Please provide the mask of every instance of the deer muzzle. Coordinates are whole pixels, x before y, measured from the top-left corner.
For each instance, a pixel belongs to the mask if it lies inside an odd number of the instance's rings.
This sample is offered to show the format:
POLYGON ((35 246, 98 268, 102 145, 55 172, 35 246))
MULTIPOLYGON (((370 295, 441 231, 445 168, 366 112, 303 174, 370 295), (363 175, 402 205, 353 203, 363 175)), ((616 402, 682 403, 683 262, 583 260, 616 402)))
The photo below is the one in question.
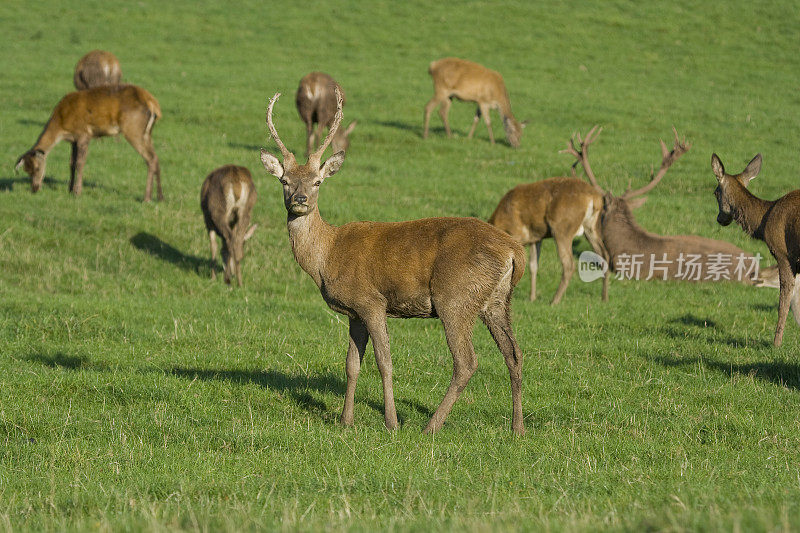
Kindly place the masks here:
POLYGON ((733 218, 731 214, 727 214, 722 212, 719 212, 717 218, 717 222, 722 226, 727 226, 731 223, 733 218))

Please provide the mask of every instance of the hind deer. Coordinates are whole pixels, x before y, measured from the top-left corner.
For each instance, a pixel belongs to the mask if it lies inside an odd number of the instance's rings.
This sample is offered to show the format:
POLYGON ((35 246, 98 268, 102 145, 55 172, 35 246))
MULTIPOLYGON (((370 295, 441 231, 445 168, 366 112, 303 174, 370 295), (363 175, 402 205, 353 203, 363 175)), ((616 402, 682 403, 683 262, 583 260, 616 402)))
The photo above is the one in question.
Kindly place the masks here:
POLYGON ((119 61, 113 53, 100 50, 93 50, 81 58, 76 65, 73 79, 76 89, 82 90, 107 85, 119 85, 122 75, 121 66, 119 61))
POLYGON ((47 156, 51 149, 63 139, 72 143, 69 190, 77 196, 82 193, 83 171, 90 141, 95 138, 122 134, 131 145, 145 160, 148 170, 144 201, 150 202, 154 176, 156 178, 158 199, 163 200, 159 161, 152 144, 152 130, 155 123, 162 115, 158 101, 146 90, 133 85, 105 86, 69 93, 58 103, 34 146, 18 159, 15 168, 24 167, 25 172, 30 176, 32 192, 36 193, 40 189, 45 173, 47 156))
POLYGON ((667 279, 691 281, 712 280, 736 280, 759 286, 775 286, 774 273, 770 269, 758 270, 758 258, 731 244, 723 241, 692 235, 665 236, 648 232, 636 222, 632 210, 644 203, 646 194, 656 187, 673 163, 690 149, 690 145, 679 139, 677 132, 673 127, 675 142, 671 151, 661 140, 662 161, 658 172, 653 173, 649 182, 638 189, 628 190, 618 197, 601 189, 588 161, 588 145, 596 139, 597 135, 591 135, 584 140, 577 136, 578 144, 572 138, 563 152, 573 155, 576 159, 573 168, 580 163, 587 177, 598 192, 602 193, 604 204, 600 219, 601 237, 611 259, 611 266, 618 274, 630 279, 667 279))
MULTIPOLYGON (((571 243, 576 236, 585 235, 593 250, 608 263, 609 257, 601 238, 600 217, 603 206, 603 196, 589 184, 577 178, 565 177, 553 177, 533 183, 518 185, 505 194, 488 221, 510 235, 521 244, 530 246, 529 267, 531 278, 530 301, 536 300, 536 282, 541 244, 543 239, 551 237, 555 240, 557 251, 562 267, 562 277, 551 304, 556 305, 562 300, 575 269, 571 243)), ((607 302, 610 271, 606 268, 602 290, 602 300, 607 302)))
MULTIPOLYGON (((336 89, 340 90, 344 103, 345 97, 342 88, 331 76, 322 72, 311 72, 302 78, 296 93, 296 105, 300 116, 306 126, 307 135, 306 142, 306 158, 311 153, 312 149, 317 147, 324 127, 330 128, 334 120, 337 108, 336 89), (314 123, 318 126, 314 132, 314 123)), ((346 151, 349 147, 350 141, 349 137, 358 122, 353 120, 345 129, 337 129, 331 142, 332 152, 346 151)))
POLYGON ((423 139, 428 137, 430 115, 435 107, 439 105, 439 113, 443 121, 447 136, 452 137, 448 116, 452 98, 456 98, 460 100, 474 102, 478 105, 474 119, 467 137, 472 138, 479 119, 483 117, 491 143, 495 143, 489 114, 491 109, 496 109, 501 115, 507 140, 512 147, 519 147, 522 130, 528 122, 519 122, 512 113, 507 90, 502 77, 499 73, 474 62, 452 57, 431 62, 428 71, 433 79, 434 87, 434 95, 425 107, 423 139))
POLYGON ((243 256, 244 244, 252 235, 258 225, 250 225, 251 212, 257 198, 257 193, 249 170, 242 166, 226 165, 211 172, 203 182, 201 190, 201 207, 209 237, 211 250, 210 266, 212 273, 212 280, 216 279, 217 234, 223 240, 222 257, 225 283, 230 284, 234 275, 238 284, 242 287, 241 263, 243 256))
POLYGON ((447 343, 453 357, 453 371, 450 384, 441 403, 425 428, 426 433, 438 431, 478 365, 472 342, 472 329, 477 316, 485 323, 504 357, 510 374, 512 397, 512 430, 518 434, 524 433, 521 397, 522 354, 514 337, 511 322, 511 292, 524 272, 524 250, 509 235, 476 218, 433 218, 400 222, 353 222, 337 227, 323 221, 318 208, 320 185, 340 169, 345 157, 344 152, 337 152, 323 163, 321 158, 342 120, 342 96, 337 89, 337 111, 331 128, 321 146, 301 166, 281 141, 273 122, 273 108, 281 93, 274 94, 267 109, 267 126, 282 155, 283 162, 265 150, 261 150, 261 159, 266 170, 281 181, 289 235, 294 256, 301 267, 315 281, 327 306, 349 318, 349 345, 346 361, 347 384, 341 424, 352 425, 356 383, 367 342, 371 338, 383 386, 385 426, 390 430, 398 427, 393 391, 387 317, 412 318, 439 318, 443 324, 447 343))
POLYGON ((750 237, 764 241, 777 262, 780 288, 777 325, 773 341, 775 347, 782 345, 785 324, 790 306, 793 307, 795 320, 800 324, 800 308, 795 287, 795 278, 800 272, 800 190, 794 190, 774 201, 760 199, 748 191, 747 187, 752 179, 756 177, 761 169, 762 159, 760 154, 756 155, 741 173, 733 175, 727 173, 718 155, 712 154, 711 167, 719 183, 714 192, 718 205, 717 223, 727 227, 734 219, 750 237))

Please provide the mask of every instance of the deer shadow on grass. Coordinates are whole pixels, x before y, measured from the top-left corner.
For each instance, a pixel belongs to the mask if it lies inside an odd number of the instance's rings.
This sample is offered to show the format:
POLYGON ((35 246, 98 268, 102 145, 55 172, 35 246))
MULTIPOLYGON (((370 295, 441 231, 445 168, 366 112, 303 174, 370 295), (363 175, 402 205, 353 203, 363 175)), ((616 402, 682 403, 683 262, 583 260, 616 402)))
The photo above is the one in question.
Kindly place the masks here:
POLYGON ((699 317, 690 313, 670 320, 660 328, 661 333, 674 339, 681 340, 690 339, 700 341, 710 345, 723 344, 733 347, 739 348, 748 346, 757 349, 763 349, 772 346, 769 340, 750 337, 727 335, 722 335, 716 330, 717 324, 713 319, 699 317))
POLYGON ((86 369, 100 371, 104 371, 109 369, 108 365, 91 361, 87 357, 81 356, 68 355, 61 352, 49 354, 35 353, 22 357, 22 359, 27 361, 41 364, 52 369, 62 369, 73 370, 86 369))
POLYGON ((197 273, 199 275, 207 270, 210 272, 208 259, 186 254, 155 236, 145 232, 141 232, 130 238, 131 244, 136 248, 157 258, 175 265, 183 270, 197 273))
MULTIPOLYGON (((333 374, 290 374, 274 370, 255 371, 239 370, 217 370, 173 367, 170 374, 189 379, 200 379, 209 381, 218 380, 227 381, 238 384, 246 384, 251 383, 276 392, 289 395, 299 407, 331 424, 338 423, 339 413, 328 408, 325 402, 315 397, 312 393, 323 394, 332 392, 343 399, 347 383, 341 378, 333 374)), ((432 416, 432 411, 414 401, 395 400, 400 404, 417 411, 428 417, 432 416)), ((366 404, 372 409, 383 414, 383 404, 367 399, 366 404)), ((401 422, 404 417, 398 412, 401 422)))
MULTIPOLYGON (((15 177, 0 178, 0 191, 13 191, 16 184, 30 189, 31 180, 30 177, 24 176, 15 177)), ((61 188, 68 189, 68 181, 64 180, 60 180, 50 177, 45 177, 43 181, 43 188, 50 190, 55 190, 61 188)), ((91 188, 97 187, 97 185, 85 182, 84 180, 84 187, 91 188)))
POLYGON ((671 367, 680 367, 701 365, 705 368, 722 373, 730 377, 741 376, 746 376, 770 382, 780 386, 800 391, 800 364, 783 361, 772 361, 745 363, 730 363, 705 357, 679 358, 672 356, 656 356, 651 359, 664 366, 671 367))

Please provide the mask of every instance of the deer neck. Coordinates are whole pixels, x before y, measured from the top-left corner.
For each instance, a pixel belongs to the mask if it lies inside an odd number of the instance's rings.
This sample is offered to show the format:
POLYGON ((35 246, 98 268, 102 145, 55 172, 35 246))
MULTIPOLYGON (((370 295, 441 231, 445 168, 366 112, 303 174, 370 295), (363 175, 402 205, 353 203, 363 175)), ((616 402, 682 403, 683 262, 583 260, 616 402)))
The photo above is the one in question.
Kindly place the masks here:
POLYGON ((43 151, 46 155, 61 139, 61 135, 60 128, 55 127, 52 117, 51 117, 32 149, 43 151))
POLYGON ((752 237, 762 240, 764 239, 763 224, 764 219, 767 213, 774 202, 761 199, 754 195, 737 181, 735 186, 731 188, 732 201, 730 203, 732 216, 742 228, 746 232, 752 237))
POLYGON ((337 228, 329 224, 323 220, 316 205, 311 212, 304 216, 297 216, 289 214, 287 218, 287 226, 294 256, 301 268, 312 277, 317 285, 321 287, 323 275, 328 255, 334 239, 337 228))

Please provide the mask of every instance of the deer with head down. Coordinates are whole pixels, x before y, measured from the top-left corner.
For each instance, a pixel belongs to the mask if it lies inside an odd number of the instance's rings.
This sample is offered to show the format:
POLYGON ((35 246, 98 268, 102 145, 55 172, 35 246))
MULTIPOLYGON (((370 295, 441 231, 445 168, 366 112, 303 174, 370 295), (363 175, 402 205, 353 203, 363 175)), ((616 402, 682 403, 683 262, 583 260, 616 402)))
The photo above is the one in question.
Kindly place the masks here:
POLYGON ((346 361, 347 384, 341 423, 352 426, 356 383, 368 340, 372 340, 376 360, 383 384, 384 419, 387 429, 398 428, 393 391, 387 317, 412 318, 439 318, 443 324, 447 343, 453 357, 453 371, 450 384, 442 401, 425 428, 426 433, 438 431, 477 367, 477 361, 472 342, 473 325, 478 316, 485 323, 503 355, 510 374, 512 394, 512 430, 519 435, 524 432, 521 397, 522 354, 514 337, 511 324, 511 298, 513 289, 524 272, 524 250, 509 235, 476 218, 433 218, 400 222, 353 222, 337 227, 329 224, 321 217, 318 206, 319 186, 341 168, 345 153, 339 151, 322 163, 321 158, 342 119, 342 97, 337 90, 337 109, 333 124, 321 146, 301 165, 281 141, 273 122, 273 107, 280 94, 270 100, 267 112, 268 128, 283 157, 283 162, 265 150, 261 150, 261 159, 267 171, 281 181, 289 235, 295 259, 316 283, 327 306, 349 318, 349 345, 346 361))
MULTIPOLYGON (((302 78, 296 93, 296 105, 300 116, 306 126, 307 135, 306 140, 306 158, 317 147, 322 136, 323 128, 328 127, 329 132, 335 118, 337 108, 336 89, 341 93, 344 106, 345 98, 344 92, 339 84, 328 74, 321 72, 311 72, 302 78), (314 132, 314 123, 318 126, 314 132)), ((348 150, 350 143, 350 135, 358 122, 354 120, 345 129, 336 129, 331 142, 332 153, 348 150)))
POLYGON ((122 74, 120 62, 115 55, 110 52, 99 50, 93 50, 82 57, 76 65, 73 79, 76 89, 81 90, 108 85, 119 85, 121 80, 122 74))
POLYGON ((574 137, 563 152, 573 155, 576 159, 574 165, 581 164, 587 177, 595 189, 603 195, 603 210, 600 217, 602 240, 611 259, 611 267, 624 277, 639 279, 668 279, 693 281, 710 280, 737 280, 745 283, 764 286, 773 286, 774 280, 765 278, 770 272, 758 272, 758 258, 731 244, 723 241, 691 235, 664 236, 649 232, 640 226, 631 211, 644 203, 646 194, 656 187, 674 162, 690 149, 690 145, 679 139, 677 131, 673 128, 675 142, 671 150, 661 140, 662 160, 659 170, 653 173, 649 182, 640 188, 629 190, 617 197, 601 188, 588 161, 588 145, 598 137, 590 135, 576 144, 574 137))
POLYGON ((243 256, 244 244, 252 235, 258 225, 250 225, 251 212, 257 198, 257 194, 249 169, 234 165, 226 165, 211 172, 204 181, 201 188, 201 207, 209 237, 211 250, 210 266, 212 273, 212 280, 216 279, 217 234, 223 240, 222 257, 225 283, 230 284, 233 276, 242 287, 241 263, 243 256))
POLYGON ((775 347, 782 345, 785 324, 790 305, 793 309, 795 319, 800 325, 800 299, 795 285, 796 277, 800 272, 800 190, 794 190, 774 201, 764 200, 753 195, 747 188, 751 180, 757 176, 760 171, 762 162, 761 154, 757 154, 741 173, 732 175, 727 173, 719 156, 712 154, 711 167, 718 181, 718 185, 714 192, 719 208, 717 222, 723 226, 728 226, 734 219, 750 237, 764 241, 777 262, 780 288, 777 325, 773 341, 775 347))
POLYGON ((487 128, 490 142, 495 143, 489 114, 492 109, 498 110, 502 119, 507 141, 514 148, 519 147, 522 130, 528 122, 519 122, 512 113, 508 94, 502 75, 475 62, 452 57, 448 57, 430 63, 428 71, 433 79, 434 87, 434 95, 425 107, 424 127, 423 138, 427 138, 431 113, 435 107, 439 105, 439 114, 443 121, 447 137, 452 136, 448 118, 452 97, 460 100, 474 102, 478 105, 474 119, 467 137, 472 138, 479 119, 482 117, 487 128))
POLYGON ((158 101, 145 89, 133 85, 103 86, 69 93, 60 100, 34 146, 18 159, 15 168, 24 167, 25 172, 30 176, 32 192, 37 192, 41 187, 45 173, 47 155, 54 146, 65 139, 72 144, 69 190, 77 196, 82 193, 83 171, 87 155, 89 143, 92 139, 105 136, 115 136, 121 133, 146 162, 148 170, 144 201, 150 201, 154 176, 156 178, 158 199, 163 200, 159 161, 153 147, 152 132, 153 126, 162 114, 158 101))
MULTIPOLYGON (((489 223, 503 230, 522 244, 530 246, 529 267, 531 278, 530 300, 536 300, 536 280, 542 239, 552 237, 555 241, 562 268, 562 277, 551 304, 556 305, 563 298, 575 269, 572 248, 573 239, 584 234, 594 251, 608 263, 608 254, 601 238, 600 217, 603 206, 603 195, 591 185, 575 177, 553 177, 533 183, 518 185, 506 193, 489 219, 489 223)), ((610 271, 605 269, 601 300, 607 301, 610 271)), ((597 127, 587 135, 586 144, 590 143, 597 127)))

